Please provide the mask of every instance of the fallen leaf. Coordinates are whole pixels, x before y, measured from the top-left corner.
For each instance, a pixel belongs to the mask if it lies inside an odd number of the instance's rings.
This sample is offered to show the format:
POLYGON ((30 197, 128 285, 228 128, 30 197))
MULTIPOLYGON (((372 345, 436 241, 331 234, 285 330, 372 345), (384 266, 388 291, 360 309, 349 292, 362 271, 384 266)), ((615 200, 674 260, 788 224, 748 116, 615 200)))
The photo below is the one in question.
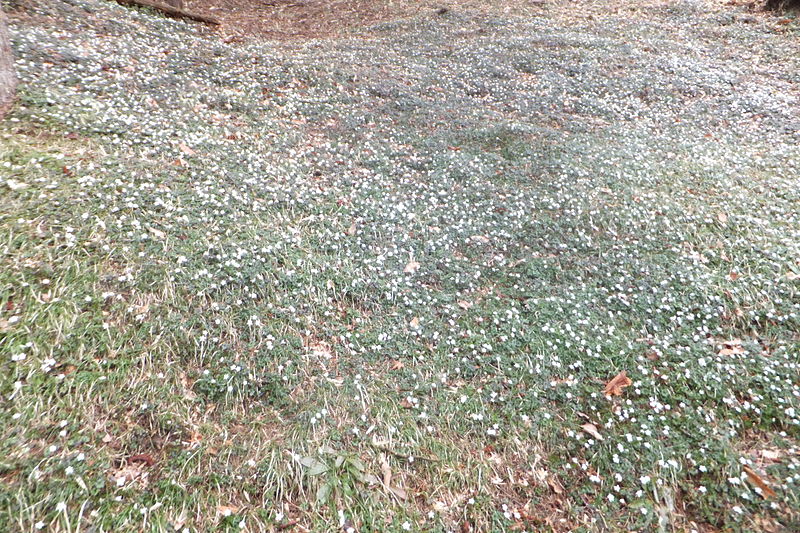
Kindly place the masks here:
POLYGON ((412 274, 416 272, 420 268, 421 264, 413 260, 411 260, 405 267, 403 271, 404 273, 408 273, 412 274))
POLYGON ((603 439, 595 425, 590 423, 587 423, 580 426, 587 433, 598 440, 602 441, 603 439))
POLYGON ((725 356, 737 355, 745 353, 745 351, 741 344, 742 341, 739 339, 733 339, 729 341, 725 341, 722 343, 723 347, 718 353, 718 355, 725 356))
POLYGON ((390 370, 400 370, 404 368, 404 363, 400 360, 394 360, 390 365, 390 370))
POLYGON ((162 231, 155 228, 149 227, 148 230, 156 237, 160 239, 164 239, 166 237, 166 233, 162 231))
POLYGON ((622 371, 606 384, 604 391, 605 396, 622 396, 622 389, 632 384, 632 381, 626 376, 626 371, 622 371))
POLYGON ((546 480, 548 485, 554 493, 559 494, 563 494, 564 490, 556 476, 548 476, 546 480))
POLYGON ((770 488, 764 480, 750 467, 745 465, 743 468, 746 474, 749 481, 760 489, 761 489, 761 495, 766 499, 778 497, 774 490, 770 488))
POLYGON ((380 456, 380 464, 382 475, 382 480, 385 486, 389 487, 391 484, 392 474, 391 469, 385 454, 381 453, 380 456))
POLYGON ((236 506, 232 506, 217 505, 217 512, 223 516, 226 517, 236 513, 240 509, 236 506))
POLYGON ((129 463, 133 463, 140 462, 146 464, 147 466, 151 466, 155 464, 155 461, 150 454, 142 453, 144 454, 137 454, 132 456, 128 459, 129 463))
POLYGON ((389 487, 389 491, 393 494, 398 498, 404 500, 408 499, 407 498, 407 493, 404 489, 397 487, 389 487))
POLYGON ((731 271, 728 276, 728 277, 731 281, 735 281, 739 278, 739 274, 737 272, 733 271, 731 271))
POLYGON ((181 151, 188 155, 195 155, 196 153, 194 150, 184 143, 180 143, 178 146, 181 151))
POLYGON ((441 501, 435 501, 432 506, 434 511, 441 513, 446 512, 448 509, 448 505, 445 503, 441 501))
POLYGON ((351 236, 355 235, 356 231, 356 224, 357 223, 353 222, 346 231, 345 233, 350 236, 351 236))
POLYGON ((473 304, 465 300, 458 300, 457 303, 459 307, 465 310, 466 310, 470 309, 473 305, 473 304))
POLYGON ((414 316, 410 322, 410 326, 413 328, 418 328, 420 324, 419 318, 414 316))
POLYGON ((786 278, 791 281, 795 280, 800 279, 800 274, 794 273, 796 272, 788 272, 787 271, 786 278))
POLYGON ((402 399, 399 404, 402 408, 407 409, 411 409, 413 408, 413 404, 406 398, 402 399))
POLYGON ((189 430, 189 436, 188 440, 184 442, 190 449, 198 447, 202 441, 202 435, 198 432, 194 430, 189 430))
POLYGON ((110 478, 117 487, 122 487, 135 481, 137 481, 143 485, 147 485, 149 476, 149 473, 144 470, 143 471, 144 465, 130 461, 115 469, 110 474, 110 478))
POLYGON ((718 221, 722 223, 723 224, 727 223, 728 219, 728 215, 726 213, 722 212, 719 212, 717 216, 718 221))

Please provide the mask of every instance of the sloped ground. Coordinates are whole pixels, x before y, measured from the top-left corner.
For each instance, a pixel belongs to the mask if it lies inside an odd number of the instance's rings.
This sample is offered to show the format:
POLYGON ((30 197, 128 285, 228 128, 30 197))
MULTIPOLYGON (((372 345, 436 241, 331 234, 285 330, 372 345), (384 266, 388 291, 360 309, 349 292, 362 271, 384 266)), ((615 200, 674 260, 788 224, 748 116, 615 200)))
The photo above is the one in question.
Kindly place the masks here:
POLYGON ((21 104, 3 126, 0 203, 0 522, 13 531, 311 530, 335 531, 797 530, 799 501, 800 197, 800 44, 796 22, 750 13, 744 7, 687 2, 545 6, 539 16, 518 17, 504 9, 432 11, 350 32, 338 40, 230 45, 201 28, 96 0, 39 1, 13 13, 13 38, 22 84, 21 104), (615 390, 605 385, 624 370, 633 383, 615 390))

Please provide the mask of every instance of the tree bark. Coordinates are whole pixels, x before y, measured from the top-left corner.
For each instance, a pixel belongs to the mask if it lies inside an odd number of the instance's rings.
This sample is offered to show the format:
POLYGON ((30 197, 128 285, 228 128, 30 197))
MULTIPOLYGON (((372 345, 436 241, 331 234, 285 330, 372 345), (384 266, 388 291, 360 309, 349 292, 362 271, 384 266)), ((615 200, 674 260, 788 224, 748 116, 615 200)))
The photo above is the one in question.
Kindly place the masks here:
POLYGON ((17 84, 17 80, 14 67, 14 61, 11 48, 6 16, 0 8, 0 119, 2 119, 8 111, 13 103, 15 96, 17 84))

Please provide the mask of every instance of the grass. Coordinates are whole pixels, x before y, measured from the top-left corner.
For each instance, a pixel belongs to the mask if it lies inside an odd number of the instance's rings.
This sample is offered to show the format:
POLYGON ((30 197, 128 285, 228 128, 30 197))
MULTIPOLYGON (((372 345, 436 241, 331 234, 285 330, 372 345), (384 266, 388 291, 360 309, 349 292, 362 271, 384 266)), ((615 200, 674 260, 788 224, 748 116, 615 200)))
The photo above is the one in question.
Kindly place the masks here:
POLYGON ((795 26, 729 6, 677 3, 619 12, 612 3, 584 12, 556 4, 537 16, 459 8, 442 15, 428 12, 329 41, 228 45, 202 35, 189 25, 107 3, 44 1, 11 18, 22 95, 0 138, 0 521, 9 531, 349 531, 718 531, 790 531, 798 528, 798 347, 799 221, 795 26), (605 384, 623 370, 633 381, 619 396, 605 397, 605 384))

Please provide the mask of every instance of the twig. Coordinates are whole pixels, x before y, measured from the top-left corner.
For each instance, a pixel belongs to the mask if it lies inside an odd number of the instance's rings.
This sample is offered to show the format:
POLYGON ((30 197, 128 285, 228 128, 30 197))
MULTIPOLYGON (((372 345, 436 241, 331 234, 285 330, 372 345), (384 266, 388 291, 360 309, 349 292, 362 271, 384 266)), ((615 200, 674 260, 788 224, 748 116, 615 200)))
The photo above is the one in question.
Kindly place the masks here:
POLYGON ((119 3, 123 5, 147 7, 157 10, 169 16, 177 18, 183 18, 213 25, 220 25, 220 21, 214 18, 191 12, 178 8, 150 0, 115 0, 119 3))

